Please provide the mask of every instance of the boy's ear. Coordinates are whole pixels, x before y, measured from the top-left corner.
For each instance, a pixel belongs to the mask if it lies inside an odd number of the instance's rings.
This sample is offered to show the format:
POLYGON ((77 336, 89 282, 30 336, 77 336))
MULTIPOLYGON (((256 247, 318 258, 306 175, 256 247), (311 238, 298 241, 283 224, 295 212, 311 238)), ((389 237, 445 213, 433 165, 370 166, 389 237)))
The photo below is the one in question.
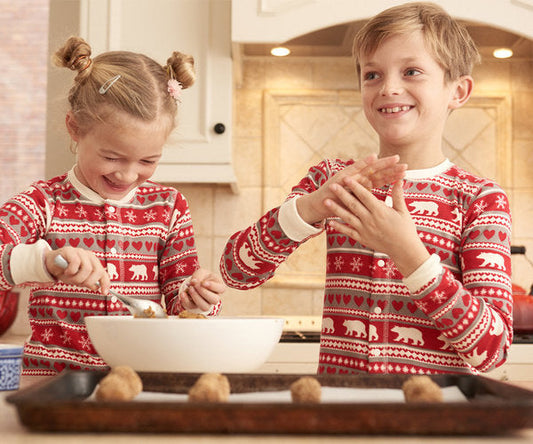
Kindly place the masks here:
POLYGON ((461 107, 467 102, 471 95, 473 88, 473 78, 468 75, 463 76, 455 82, 455 89, 449 105, 449 109, 456 109, 461 107))
POLYGON ((79 127, 77 122, 71 112, 67 112, 65 120, 67 130, 71 138, 74 142, 78 142, 79 140, 79 127))

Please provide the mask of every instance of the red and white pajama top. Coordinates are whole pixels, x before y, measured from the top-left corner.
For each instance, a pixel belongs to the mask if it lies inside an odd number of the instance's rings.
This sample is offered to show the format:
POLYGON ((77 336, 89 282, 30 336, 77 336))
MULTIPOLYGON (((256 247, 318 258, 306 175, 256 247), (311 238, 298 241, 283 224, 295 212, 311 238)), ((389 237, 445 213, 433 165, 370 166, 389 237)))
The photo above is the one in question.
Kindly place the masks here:
MULTIPOLYGON (((508 199, 503 190, 493 181, 474 176, 448 161, 432 169, 407 171, 404 186, 405 200, 422 241, 432 257, 407 278, 401 275, 392 261, 384 254, 367 248, 324 224, 319 228, 306 224, 297 214, 295 202, 298 197, 317 189, 336 173, 351 163, 338 160, 326 160, 309 170, 307 175, 292 190, 284 204, 267 212, 257 223, 233 235, 228 241, 220 265, 222 276, 228 286, 243 290, 259 286, 272 277, 278 267, 299 245, 310 237, 326 231, 327 257, 324 303, 318 373, 399 373, 412 374, 457 373, 474 374, 490 370, 505 362, 512 339, 512 308, 510 251, 511 221, 508 199)), ((377 198, 386 202, 390 200, 391 185, 372 190, 377 198)))
MULTIPOLYGON (((106 200, 80 182, 72 170, 67 174, 34 184, 26 191, 15 196, 0 208, 0 289, 8 290, 17 285, 32 285, 28 311, 31 335, 24 347, 23 375, 52 375, 64 369, 99 370, 108 368, 90 342, 84 322, 85 316, 100 315, 129 315, 122 303, 111 296, 104 296, 91 290, 54 281, 43 266, 42 254, 44 249, 55 249, 67 246, 80 247, 93 251, 110 273, 112 290, 134 297, 156 301, 165 305, 169 314, 177 314, 182 310, 178 297, 180 286, 199 266, 190 214, 186 198, 175 189, 148 181, 132 191, 120 201, 106 200)), ((210 315, 218 314, 220 303, 211 310, 210 315)))

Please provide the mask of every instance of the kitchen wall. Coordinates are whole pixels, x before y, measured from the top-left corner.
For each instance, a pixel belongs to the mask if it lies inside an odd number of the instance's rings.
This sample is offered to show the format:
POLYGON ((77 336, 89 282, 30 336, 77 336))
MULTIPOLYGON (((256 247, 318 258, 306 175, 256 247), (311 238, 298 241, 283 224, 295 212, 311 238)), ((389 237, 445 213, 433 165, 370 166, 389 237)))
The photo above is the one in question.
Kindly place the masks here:
POLYGON ((0 118, 0 164, 2 168, 2 174, 0 178, 0 198, 2 202, 26 187, 37 177, 41 178, 43 174, 46 98, 46 74, 48 18, 48 0, 21 0, 17 2, 0 0, 0 64, 2 71, 0 78, 0 102, 2 112, 0 118))
MULTIPOLYGON (((328 125, 320 125, 320 119, 328 122, 328 115, 317 116, 316 104, 307 99, 318 95, 340 93, 357 95, 354 70, 351 60, 346 58, 278 58, 250 57, 243 60, 242 77, 234 92, 234 160, 240 193, 235 195, 226 187, 188 185, 179 187, 188 196, 195 225, 201 261, 206 266, 216 268, 225 242, 232 233, 257 220, 267 208, 282 201, 282 195, 272 190, 271 177, 265 174, 265 160, 281 155, 279 147, 268 138, 273 128, 265 127, 266 114, 270 112, 264 101, 271 97, 301 97, 303 102, 298 108, 299 121, 317 121, 312 134, 325 146, 339 133, 332 133, 328 125), (265 148, 275 153, 264 152, 265 148)), ((455 119, 446 147, 448 156, 471 170, 497 179, 507 192, 511 201, 513 217, 513 244, 527 246, 533 259, 533 234, 529 221, 533 219, 533 179, 530 173, 533 166, 533 130, 530 111, 533 105, 533 60, 510 60, 505 61, 487 60, 475 70, 474 76, 476 80, 474 100, 484 101, 493 97, 499 97, 505 104, 500 110, 500 123, 490 123, 491 108, 483 115, 470 110, 468 119, 455 119), (474 143, 466 144, 459 139, 472 128, 495 124, 498 134, 479 132, 474 143), (494 144, 496 151, 485 151, 485 145, 494 144), (499 148, 507 142, 510 146, 503 152, 499 148)), ((298 260, 297 279, 290 279, 286 269, 280 270, 281 279, 276 279, 260 288, 248 291, 227 290, 224 300, 224 315, 320 315, 322 304, 321 277, 317 272, 317 263, 309 264, 309 259, 317 256, 312 248, 307 260, 298 260)), ((523 256, 515 256, 513 260, 515 282, 527 288, 533 283, 533 268, 523 256)), ((354 119, 355 124, 360 123, 369 145, 376 144, 362 122, 354 119)), ((289 163, 296 157, 284 152, 289 163)), ((310 158, 306 168, 315 163, 316 158, 310 158)), ((295 151, 301 148, 295 138, 295 151)), ((298 169, 299 178, 306 171, 298 169)), ((290 184, 281 184, 280 189, 287 188, 290 184)), ((342 151, 349 152, 346 146, 342 146, 342 151)), ((315 245, 313 249, 320 250, 321 246, 315 245)))
MULTIPOLYGON (((0 117, 0 164, 2 169, 0 177, 0 201, 4 202, 13 195, 23 190, 32 182, 44 177, 45 140, 46 126, 45 116, 46 112, 46 70, 48 55, 48 47, 47 42, 49 5, 48 0, 0 0, 0 64, 2 71, 0 78, 0 102, 2 111, 0 117)), ((28 294, 26 289, 19 300, 19 312, 13 328, 19 335, 29 331, 26 313, 28 294)))

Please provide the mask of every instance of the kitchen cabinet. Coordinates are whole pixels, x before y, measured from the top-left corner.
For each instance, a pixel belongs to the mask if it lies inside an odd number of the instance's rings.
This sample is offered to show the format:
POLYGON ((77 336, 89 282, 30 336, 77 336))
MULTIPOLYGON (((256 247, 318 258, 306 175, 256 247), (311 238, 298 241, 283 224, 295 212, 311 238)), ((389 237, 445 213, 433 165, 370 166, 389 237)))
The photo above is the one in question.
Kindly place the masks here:
MULTIPOLYGON (((366 19, 400 2, 393 0, 375 0, 371 2, 365 2, 350 0, 232 0, 232 41, 238 43, 283 43, 295 37, 324 28, 349 22, 366 19)), ((489 24, 533 38, 533 30, 531 23, 533 16, 533 0, 471 0, 459 2, 439 2, 451 15, 471 21, 489 24)))
POLYGON ((89 41, 95 54, 111 50, 129 50, 147 54, 164 65, 172 52, 176 50, 193 55, 198 79, 191 88, 183 91, 181 102, 178 106, 178 126, 170 138, 153 180, 166 183, 221 183, 235 185, 236 179, 233 171, 231 151, 232 105, 232 68, 230 34, 231 0, 80 0, 80 34, 89 41))
POLYGON ((487 373, 486 375, 495 379, 500 380, 514 382, 526 382, 533 383, 533 343, 513 343, 510 348, 507 361, 501 366, 487 373))

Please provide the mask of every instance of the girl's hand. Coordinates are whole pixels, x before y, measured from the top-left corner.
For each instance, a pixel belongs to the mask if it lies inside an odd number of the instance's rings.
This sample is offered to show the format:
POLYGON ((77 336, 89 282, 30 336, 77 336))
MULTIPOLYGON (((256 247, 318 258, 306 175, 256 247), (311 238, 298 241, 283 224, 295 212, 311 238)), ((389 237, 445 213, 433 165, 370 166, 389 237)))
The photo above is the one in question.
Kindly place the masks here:
POLYGON ((342 204, 337 195, 332 191, 331 186, 335 184, 345 187, 345 179, 349 178, 360 183, 364 187, 368 189, 376 188, 403 179, 407 165, 405 164, 399 164, 399 156, 395 155, 378 159, 375 154, 362 160, 358 160, 333 176, 317 190, 307 195, 300 197, 296 202, 299 215, 305 221, 310 224, 314 224, 334 215, 329 208, 324 205, 325 200, 329 199, 342 206, 342 204))
POLYGON ((198 309, 204 312, 210 310, 212 306, 218 304, 220 301, 220 295, 225 291, 226 287, 220 277, 204 269, 200 268, 193 273, 189 284, 187 290, 180 294, 180 301, 183 308, 188 310, 193 309, 198 309))
POLYGON ((47 251, 44 254, 44 259, 45 265, 49 273, 57 279, 68 284, 86 287, 94 291, 99 290, 103 294, 107 294, 110 286, 110 281, 108 273, 99 260, 92 251, 86 250, 81 248, 65 247, 60 249, 47 251), (67 268, 62 268, 54 262, 57 255, 62 255, 68 264, 67 268))
POLYGON ((393 204, 392 208, 381 201, 353 178, 345 178, 344 183, 345 187, 335 183, 330 187, 338 200, 327 199, 325 205, 343 221, 333 220, 329 222, 333 229, 349 236, 372 250, 384 253, 391 258, 402 275, 406 278, 421 265, 430 255, 418 235, 416 228, 405 203, 403 191, 403 181, 398 181, 393 185, 392 194, 393 204))

